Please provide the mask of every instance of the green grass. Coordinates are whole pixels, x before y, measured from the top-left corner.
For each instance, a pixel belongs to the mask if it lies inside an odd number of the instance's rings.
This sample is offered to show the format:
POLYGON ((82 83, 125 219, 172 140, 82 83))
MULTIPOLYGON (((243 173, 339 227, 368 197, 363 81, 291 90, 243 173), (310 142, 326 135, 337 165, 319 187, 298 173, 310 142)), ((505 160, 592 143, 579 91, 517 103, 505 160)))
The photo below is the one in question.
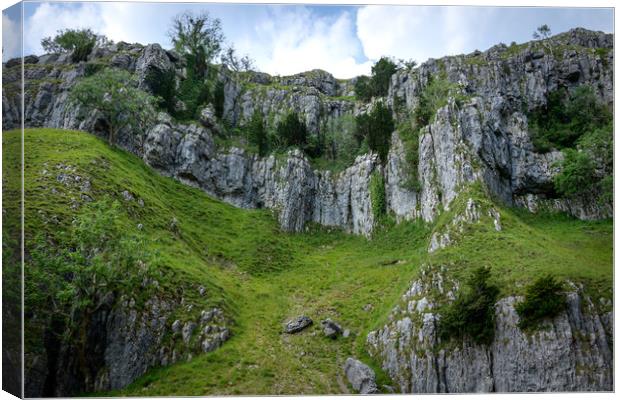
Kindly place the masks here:
MULTIPOLYGON (((26 161, 26 241, 30 243, 35 232, 53 233, 67 227, 76 211, 69 205, 77 193, 57 181, 56 164, 73 165, 80 176, 90 178, 94 200, 107 195, 119 200, 125 207, 128 231, 142 223, 150 247, 159 254, 158 264, 166 273, 162 289, 171 291, 180 286, 207 286, 208 297, 187 297, 197 308, 216 303, 234 318, 233 337, 215 352, 194 357, 192 361, 152 370, 125 389, 97 395, 184 395, 345 393, 350 391, 341 369, 347 356, 357 357, 373 365, 381 383, 390 383, 376 362, 367 356, 364 346, 367 333, 385 323, 388 314, 423 264, 448 265, 452 274, 459 276, 478 266, 491 266, 492 276, 504 294, 519 293, 525 285, 544 272, 587 284, 590 289, 609 297, 611 293, 613 227, 611 221, 583 222, 559 215, 533 216, 520 210, 501 209, 503 232, 496 232, 484 223, 473 225, 457 240, 457 244, 429 255, 426 251, 431 227, 421 223, 385 224, 369 239, 315 226, 302 234, 283 234, 270 210, 241 210, 210 198, 203 192, 158 175, 134 156, 109 146, 94 136, 78 132, 52 129, 27 129, 25 137, 26 161), (316 322, 312 327, 296 335, 281 334, 283 322, 305 313, 316 322), (320 320, 330 317, 352 332, 350 338, 326 339, 321 333, 320 320), (123 189, 144 202, 144 206, 122 200, 123 189), (178 220, 179 234, 173 234, 168 227, 173 217, 178 220), (56 216, 60 224, 43 223, 52 216, 56 216), (371 311, 363 311, 366 304, 372 304, 371 311)), ((5 154, 19 154, 19 131, 3 132, 5 154)), ((9 180, 4 190, 14 194, 20 190, 14 180, 9 180)), ((439 218, 438 224, 449 222, 452 213, 446 212, 439 218)))

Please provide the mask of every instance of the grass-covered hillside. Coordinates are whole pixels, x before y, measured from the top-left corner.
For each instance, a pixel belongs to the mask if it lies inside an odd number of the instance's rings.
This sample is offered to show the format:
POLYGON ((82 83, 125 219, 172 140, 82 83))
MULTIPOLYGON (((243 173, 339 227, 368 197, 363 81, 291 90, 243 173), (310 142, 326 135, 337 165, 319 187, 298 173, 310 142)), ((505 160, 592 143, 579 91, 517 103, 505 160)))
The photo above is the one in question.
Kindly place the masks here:
MULTIPOLYGON (((522 293, 526 284, 546 273, 583 284, 598 297, 610 297, 612 285, 612 248, 613 226, 611 221, 583 222, 561 215, 537 215, 500 207, 502 230, 498 233, 492 225, 480 223, 468 227, 453 245, 430 254, 426 251, 434 227, 411 221, 396 225, 387 220, 370 239, 315 227, 301 234, 283 234, 270 210, 242 210, 213 199, 201 191, 155 173, 137 157, 112 147, 92 135, 80 132, 48 129, 25 130, 25 229, 27 253, 26 311, 39 316, 60 300, 75 308, 68 296, 51 299, 40 294, 41 285, 76 294, 77 269, 64 276, 61 250, 80 247, 79 224, 90 223, 89 213, 107 213, 101 208, 114 209, 113 229, 103 233, 138 240, 137 250, 150 254, 149 273, 158 276, 160 296, 167 296, 182 288, 204 286, 210 295, 203 297, 184 294, 184 301, 203 307, 217 305, 231 317, 232 338, 216 351, 150 371, 123 391, 104 394, 143 395, 271 394, 345 393, 350 390, 341 370, 347 357, 354 356, 372 365, 379 376, 379 383, 389 383, 375 363, 365 353, 366 334, 382 323, 423 264, 444 265, 457 276, 480 266, 491 267, 491 280, 501 288, 502 295, 522 293), (292 336, 282 333, 283 323, 303 313, 315 320, 312 327, 292 336), (331 318, 352 332, 348 338, 329 339, 323 336, 319 321, 331 318), (89 191, 83 193, 83 180, 89 180, 89 191), (58 176, 62 174, 73 177, 72 182, 58 176), (50 257, 54 262, 41 262, 41 257, 50 257)), ((17 161, 20 144, 20 131, 3 132, 3 141, 6 162, 17 161)), ((26 346, 38 346, 42 318, 27 321, 26 346)), ((109 278, 121 286, 135 271, 128 269, 123 276, 109 278)), ((9 181, 4 194, 19 191, 16 181, 9 181)), ((482 189, 472 188, 473 195, 487 201, 482 189)), ((116 289, 133 293, 143 290, 140 286, 116 289)), ((182 321, 188 311, 182 307, 174 316, 182 321)), ((448 212, 439 218, 438 225, 452 220, 448 212)))

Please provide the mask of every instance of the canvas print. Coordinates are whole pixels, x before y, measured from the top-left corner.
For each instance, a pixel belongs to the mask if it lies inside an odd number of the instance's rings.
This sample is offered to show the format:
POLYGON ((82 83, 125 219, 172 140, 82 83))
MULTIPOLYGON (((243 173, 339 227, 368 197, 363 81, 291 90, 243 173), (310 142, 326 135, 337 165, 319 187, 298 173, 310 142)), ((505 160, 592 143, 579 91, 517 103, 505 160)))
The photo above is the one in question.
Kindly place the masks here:
POLYGON ((90 2, 27 1, 3 10, 2 115, 3 390, 24 397, 118 396, 182 396, 613 391, 613 169, 614 29, 612 8, 509 7, 90 2))

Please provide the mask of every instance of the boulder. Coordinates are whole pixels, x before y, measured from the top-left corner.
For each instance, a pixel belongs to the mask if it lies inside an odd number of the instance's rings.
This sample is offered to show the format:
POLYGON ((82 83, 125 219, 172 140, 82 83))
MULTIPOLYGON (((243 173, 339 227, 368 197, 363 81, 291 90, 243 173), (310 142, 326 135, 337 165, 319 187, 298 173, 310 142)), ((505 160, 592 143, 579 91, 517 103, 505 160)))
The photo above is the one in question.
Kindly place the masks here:
POLYGON ((174 67, 170 60, 168 55, 159 44, 150 44, 145 47, 136 62, 136 72, 138 79, 139 87, 147 90, 152 91, 147 78, 152 73, 163 73, 174 68, 174 67))
POLYGON ((199 117, 200 122, 204 127, 213 131, 216 133, 220 132, 215 111, 213 105, 209 103, 206 107, 201 110, 199 117))
POLYGON ((354 390, 361 394, 373 394, 378 393, 376 382, 376 377, 374 371, 367 365, 356 359, 348 358, 346 361, 344 368, 344 373, 354 390))
POLYGON ((338 335, 342 334, 343 330, 340 325, 330 319, 326 319, 321 322, 325 336, 334 339, 338 337, 338 335))
POLYGON ((285 333, 292 334, 302 331, 313 323, 312 319, 306 316, 301 316, 289 321, 285 326, 284 331, 285 333))

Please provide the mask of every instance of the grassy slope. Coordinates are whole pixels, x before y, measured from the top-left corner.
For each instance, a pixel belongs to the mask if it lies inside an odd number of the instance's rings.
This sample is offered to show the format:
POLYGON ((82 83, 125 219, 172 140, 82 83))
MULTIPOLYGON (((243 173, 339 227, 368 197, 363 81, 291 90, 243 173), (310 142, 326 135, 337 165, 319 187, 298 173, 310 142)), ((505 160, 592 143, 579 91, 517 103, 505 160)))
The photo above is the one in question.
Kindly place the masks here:
MULTIPOLYGON (((240 210, 209 198, 204 193, 154 173, 137 158, 107 145, 91 135, 50 129, 26 130, 26 233, 59 228, 42 222, 39 211, 58 216, 62 224, 71 221, 70 194, 64 197, 64 187, 56 181, 56 170, 50 175, 41 175, 43 169, 51 170, 59 163, 75 165, 80 175, 90 177, 95 199, 108 194, 120 199, 122 190, 129 190, 135 197, 144 199, 145 208, 127 202, 127 230, 141 222, 153 248, 159 251, 161 265, 169 272, 167 284, 171 289, 181 281, 209 287, 209 300, 222 306, 235 316, 234 337, 219 350, 169 367, 155 369, 124 390, 113 394, 146 395, 263 394, 339 393, 349 391, 341 372, 344 360, 351 355, 365 359, 363 347, 367 331, 377 327, 400 297, 422 263, 449 264, 458 275, 473 266, 490 265, 506 293, 520 292, 519 286, 546 270, 576 281, 584 281, 599 292, 610 295, 612 267, 612 222, 587 223, 560 216, 534 217, 516 210, 502 210, 503 232, 497 233, 482 223, 471 227, 457 245, 438 252, 429 258, 426 251, 430 229, 420 224, 406 223, 380 231, 372 241, 338 232, 315 228, 304 234, 279 233, 277 223, 268 210, 240 210), (332 341, 322 336, 319 322, 330 316, 354 333, 350 338, 332 341), (316 324, 298 335, 282 335, 281 329, 283 322, 300 314, 310 315, 316 324), (178 218, 180 234, 172 235, 168 227, 172 218, 178 218), (50 195, 50 187, 56 187, 61 194, 50 195), (374 307, 369 312, 362 310, 367 303, 374 307)), ((19 143, 19 132, 4 132, 3 137, 5 151, 17 151, 19 143)))

